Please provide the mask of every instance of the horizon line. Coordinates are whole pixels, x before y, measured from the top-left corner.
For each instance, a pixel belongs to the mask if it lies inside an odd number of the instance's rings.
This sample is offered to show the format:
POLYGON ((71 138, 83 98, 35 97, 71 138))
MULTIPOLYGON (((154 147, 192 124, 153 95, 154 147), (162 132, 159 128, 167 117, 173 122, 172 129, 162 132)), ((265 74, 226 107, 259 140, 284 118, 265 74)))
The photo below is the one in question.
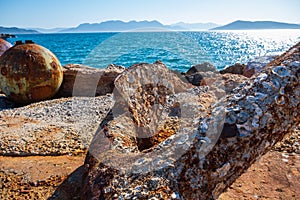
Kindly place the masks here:
POLYGON ((181 23, 192 25, 195 24, 207 24, 211 23, 220 26, 228 25, 228 24, 239 21, 252 22, 274 22, 283 23, 300 25, 300 22, 297 23, 291 22, 276 21, 270 20, 248 20, 238 19, 230 22, 226 24, 221 24, 214 22, 210 21, 206 22, 188 22, 180 21, 173 23, 169 24, 165 24, 161 22, 158 20, 134 20, 136 19, 130 20, 124 20, 124 21, 120 19, 109 19, 111 20, 107 20, 98 22, 82 22, 74 26, 66 27, 45 27, 47 28, 41 27, 33 27, 15 26, 16 25, 8 26, 4 26, 0 25, 1 27, 8 28, 14 28, 33 29, 44 29, 48 30, 55 29, 62 29, 75 28, 83 24, 100 24, 106 22, 116 22, 118 21, 126 23, 135 22, 157 22, 165 26, 170 26, 175 25, 181 23))

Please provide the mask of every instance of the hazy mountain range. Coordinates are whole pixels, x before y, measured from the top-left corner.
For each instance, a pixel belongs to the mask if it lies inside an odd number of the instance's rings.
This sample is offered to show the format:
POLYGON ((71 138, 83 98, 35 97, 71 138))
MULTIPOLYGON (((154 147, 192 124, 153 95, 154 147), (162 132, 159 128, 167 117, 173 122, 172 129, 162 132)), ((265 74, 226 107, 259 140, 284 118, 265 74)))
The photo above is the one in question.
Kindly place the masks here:
POLYGON ((214 23, 208 22, 210 23, 188 23, 181 22, 174 24, 170 25, 172 28, 172 26, 175 27, 180 27, 185 30, 191 30, 195 31, 200 30, 207 30, 220 26, 220 25, 214 23))
POLYGON ((172 30, 183 31, 202 30, 206 30, 220 26, 216 24, 212 23, 188 23, 180 22, 175 24, 169 25, 165 25, 161 23, 158 21, 133 21, 125 22, 118 20, 114 20, 116 21, 107 21, 99 23, 94 23, 92 24, 88 23, 80 24, 80 25, 76 27, 63 30, 59 31, 62 32, 98 32, 117 31, 115 32, 122 31, 126 31, 138 29, 144 29, 149 30, 153 28, 156 29, 160 29, 165 30, 163 29, 172 30))
POLYGON ((238 30, 261 29, 300 29, 300 24, 294 24, 278 22, 268 21, 253 21, 255 22, 247 21, 243 21, 239 20, 228 24, 223 26, 213 23, 188 23, 180 22, 175 24, 169 25, 165 25, 157 21, 133 21, 125 22, 118 20, 112 21, 107 21, 99 23, 83 23, 76 27, 68 28, 60 28, 48 29, 36 28, 26 29, 14 27, 0 27, 0 33, 19 34, 42 33, 53 33, 94 32, 117 32, 128 31, 138 29, 145 29, 149 30, 154 29, 168 30, 185 31, 213 30, 238 30))
POLYGON ((260 29, 300 29, 300 24, 294 24, 278 22, 268 21, 245 21, 239 20, 234 22, 233 22, 226 25, 213 28, 210 30, 241 30, 260 29))
POLYGON ((114 20, 112 21, 107 21, 99 23, 91 23, 93 24, 87 23, 81 24, 75 28, 71 28, 60 31, 61 32, 106 32, 111 31, 115 32, 131 30, 147 28, 151 28, 160 29, 168 28, 169 26, 164 25, 157 21, 133 21, 125 22, 118 20, 114 20))
POLYGON ((32 34, 39 33, 38 31, 31 29, 26 29, 14 27, 4 27, 0 26, 0 33, 15 34, 32 34))

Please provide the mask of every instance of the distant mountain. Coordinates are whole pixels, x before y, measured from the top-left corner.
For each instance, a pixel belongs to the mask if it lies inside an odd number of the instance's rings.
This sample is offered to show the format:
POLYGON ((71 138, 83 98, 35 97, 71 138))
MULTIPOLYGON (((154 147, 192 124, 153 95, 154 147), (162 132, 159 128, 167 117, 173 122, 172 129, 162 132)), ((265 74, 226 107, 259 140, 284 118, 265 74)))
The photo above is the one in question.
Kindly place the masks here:
POLYGON ((170 25, 172 28, 172 26, 175 27, 180 27, 185 30, 195 30, 193 31, 200 30, 206 30, 214 28, 220 26, 220 25, 213 23, 188 23, 181 22, 174 24, 170 25))
POLYGON ((300 29, 300 25, 298 24, 294 24, 278 22, 270 21, 243 21, 240 20, 233 22, 226 25, 210 29, 211 30, 241 30, 260 29, 300 29))
POLYGON ((50 33, 71 33, 76 32, 80 33, 87 32, 119 32, 140 29, 144 29, 148 30, 151 29, 164 30, 187 31, 210 30, 239 30, 262 29, 300 29, 300 24, 294 24, 278 22, 268 21, 243 21, 239 20, 228 24, 223 26, 213 23, 187 23, 181 22, 174 24, 169 25, 165 25, 157 21, 133 21, 125 22, 118 20, 112 20, 99 23, 83 23, 76 27, 70 28, 55 28, 51 29, 35 28, 26 29, 14 27, 0 27, 0 33, 15 34, 27 34, 50 33))
POLYGON ((137 29, 148 28, 169 28, 169 26, 166 26, 157 21, 133 21, 125 22, 118 20, 114 20, 116 21, 107 21, 99 23, 92 23, 94 24, 87 23, 81 24, 75 28, 71 28, 65 29, 59 32, 106 32, 110 31, 115 32, 131 30, 137 29))
POLYGON ((4 27, 0 26, 0 33, 11 34, 34 34, 39 33, 38 31, 29 29, 25 29, 14 27, 4 27))
POLYGON ((50 29, 40 28, 32 28, 30 29, 35 30, 41 33, 56 33, 66 29, 67 28, 54 28, 50 29))

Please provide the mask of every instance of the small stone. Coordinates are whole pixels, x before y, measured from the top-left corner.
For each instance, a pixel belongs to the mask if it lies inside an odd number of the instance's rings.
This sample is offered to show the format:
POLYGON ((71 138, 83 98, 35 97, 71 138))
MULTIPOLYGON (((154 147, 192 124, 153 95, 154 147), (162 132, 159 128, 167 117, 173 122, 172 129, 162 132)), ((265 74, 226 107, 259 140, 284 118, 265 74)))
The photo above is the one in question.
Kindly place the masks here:
POLYGON ((280 77, 285 77, 290 76, 290 73, 285 66, 278 66, 274 68, 273 67, 272 72, 280 77))
POLYGON ((174 199, 180 198, 179 197, 179 195, 174 192, 171 194, 171 198, 174 199))
POLYGON ((263 73, 259 74, 255 80, 254 81, 254 82, 258 82, 261 83, 261 82, 266 80, 268 76, 267 75, 266 73, 263 73))

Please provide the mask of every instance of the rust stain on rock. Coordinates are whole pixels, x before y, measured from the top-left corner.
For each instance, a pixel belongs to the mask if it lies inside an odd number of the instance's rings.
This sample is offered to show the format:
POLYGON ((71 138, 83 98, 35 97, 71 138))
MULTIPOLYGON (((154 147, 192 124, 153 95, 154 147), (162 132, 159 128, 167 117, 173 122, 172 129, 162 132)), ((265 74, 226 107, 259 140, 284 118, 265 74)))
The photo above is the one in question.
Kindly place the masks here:
POLYGON ((48 85, 44 86, 39 86, 32 89, 30 94, 33 99, 46 99, 51 98, 51 93, 52 95, 54 91, 53 87, 52 87, 48 85))

